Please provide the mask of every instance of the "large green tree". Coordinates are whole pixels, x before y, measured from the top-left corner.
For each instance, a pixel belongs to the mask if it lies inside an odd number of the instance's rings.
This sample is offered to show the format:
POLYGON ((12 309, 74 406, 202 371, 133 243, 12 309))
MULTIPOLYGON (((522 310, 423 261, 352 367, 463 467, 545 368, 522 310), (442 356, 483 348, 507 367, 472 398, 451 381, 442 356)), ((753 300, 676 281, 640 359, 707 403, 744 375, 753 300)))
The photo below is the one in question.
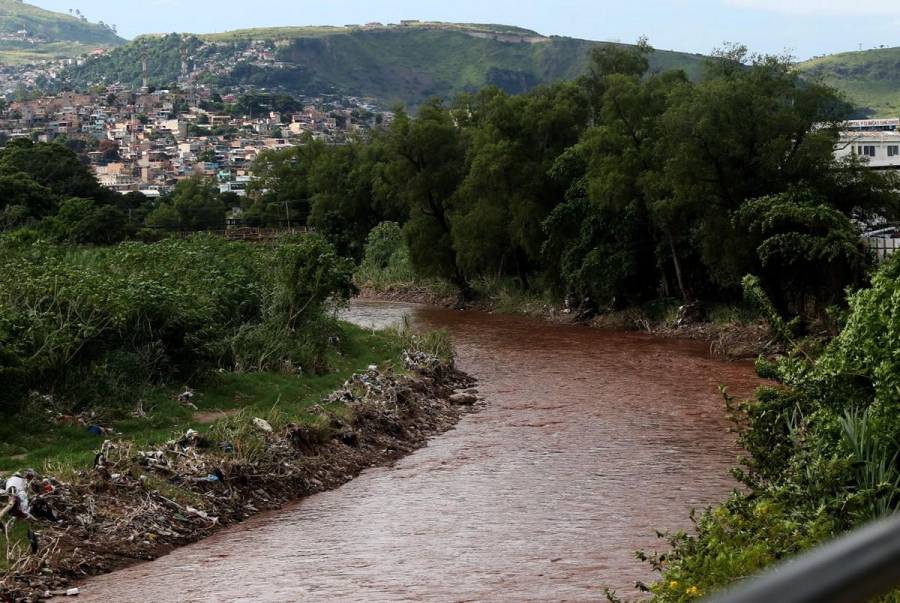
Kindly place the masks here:
POLYGON ((63 145, 52 143, 42 143, 34 144, 24 139, 18 139, 8 144, 0 154, 0 172, 9 173, 25 173, 39 184, 48 188, 56 195, 62 198, 76 197, 100 199, 109 199, 109 192, 102 188, 89 168, 83 165, 76 154, 63 145))
POLYGON ((449 111, 437 100, 423 106, 414 120, 402 111, 397 115, 388 136, 387 144, 392 158, 385 170, 385 176, 394 193, 409 209, 409 220, 405 227, 412 262, 421 275, 445 278, 457 286, 465 296, 471 293, 470 283, 458 261, 452 233, 452 202, 465 173, 465 152, 461 130, 449 111))
POLYGON ((453 201, 452 233, 459 265, 469 274, 515 274, 524 286, 528 285, 527 275, 541 270, 542 223, 565 194, 567 184, 551 177, 550 170, 558 156, 578 141, 589 120, 589 107, 584 89, 571 83, 538 89, 526 95, 510 96, 496 89, 488 89, 475 96, 461 99, 453 112, 455 121, 461 124, 466 148, 465 176, 453 201))
POLYGON ((672 97, 663 119, 662 134, 667 184, 673 193, 669 213, 673 219, 690 222, 695 230, 694 239, 710 279, 719 287, 736 287, 744 275, 755 270, 758 264, 749 234, 735 226, 732 216, 747 200, 784 191, 802 181, 815 188, 831 179, 835 163, 833 152, 839 123, 848 115, 848 108, 831 88, 801 80, 789 60, 778 57, 749 57, 742 47, 721 54, 710 62, 707 77, 697 85, 680 87, 672 97))
POLYGON ((392 194, 384 179, 384 173, 388 159, 387 150, 381 137, 377 136, 365 141, 354 140, 344 145, 334 146, 319 155, 313 163, 309 176, 309 186, 314 192, 311 199, 311 211, 308 222, 311 227, 325 235, 340 253, 358 260, 362 258, 365 239, 372 228, 384 221, 404 221, 408 212, 407 207, 397 196, 392 194))
POLYGON ((224 229, 225 221, 226 207, 220 198, 218 190, 214 181, 202 176, 196 176, 179 181, 172 193, 170 201, 180 216, 182 229, 190 230, 224 229))
POLYGON ((248 188, 248 196, 245 205, 245 219, 253 225, 275 226, 282 225, 300 226, 306 223, 310 213, 311 198, 313 194, 309 181, 310 173, 317 158, 328 151, 326 144, 308 137, 300 145, 284 150, 272 150, 261 153, 251 168, 255 177, 248 188))

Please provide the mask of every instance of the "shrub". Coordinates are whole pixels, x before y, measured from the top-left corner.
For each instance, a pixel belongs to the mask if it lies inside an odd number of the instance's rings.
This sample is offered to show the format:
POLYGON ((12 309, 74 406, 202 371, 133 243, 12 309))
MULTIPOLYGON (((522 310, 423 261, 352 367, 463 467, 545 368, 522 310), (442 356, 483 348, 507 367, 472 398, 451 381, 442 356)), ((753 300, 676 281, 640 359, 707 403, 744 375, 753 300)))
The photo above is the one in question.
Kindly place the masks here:
POLYGON ((185 240, 171 239, 152 244, 128 243, 101 249, 65 248, 38 242, 31 245, 4 238, 0 266, 0 395, 7 405, 17 403, 28 389, 38 389, 76 408, 99 404, 110 406, 126 402, 146 383, 190 379, 216 367, 232 368, 245 352, 240 343, 251 340, 241 335, 254 331, 280 343, 280 352, 273 363, 253 363, 250 368, 266 371, 285 361, 321 369, 328 339, 337 327, 326 315, 332 299, 346 299, 351 290, 350 267, 319 237, 283 241, 272 248, 225 241, 214 237, 198 236, 185 240))
POLYGON ((363 259, 356 274, 356 281, 365 286, 376 287, 387 284, 412 283, 417 279, 412 266, 408 247, 400 225, 394 222, 384 222, 372 229, 367 238, 363 259))
POLYGON ((653 589, 656 601, 680 601, 690 599, 684 588, 694 585, 704 595, 868 521, 896 511, 900 502, 900 476, 897 465, 900 444, 900 404, 897 397, 900 386, 900 256, 894 257, 880 269, 869 288, 849 296, 850 311, 843 329, 815 360, 799 352, 775 364, 759 363, 769 377, 776 377, 783 385, 759 391, 755 400, 742 406, 745 416, 741 442, 748 454, 738 475, 749 488, 748 494, 735 493, 729 501, 700 515, 696 523, 697 535, 678 534, 671 538, 673 549, 664 559, 649 557, 663 572, 663 579, 653 589))

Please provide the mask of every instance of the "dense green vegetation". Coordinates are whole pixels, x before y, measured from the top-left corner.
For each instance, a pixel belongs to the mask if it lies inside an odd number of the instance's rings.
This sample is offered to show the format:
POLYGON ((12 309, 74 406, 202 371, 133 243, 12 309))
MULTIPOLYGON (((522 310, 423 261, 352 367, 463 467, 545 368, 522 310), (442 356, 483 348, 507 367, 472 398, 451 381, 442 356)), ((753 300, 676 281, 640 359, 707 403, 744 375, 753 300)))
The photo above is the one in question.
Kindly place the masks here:
POLYGON ((94 24, 79 16, 53 12, 16 0, 0 0, 0 34, 14 34, 25 29, 31 39, 40 40, 37 44, 27 41, 6 40, 0 42, 0 62, 15 63, 42 60, 60 57, 70 57, 86 53, 98 47, 114 47, 126 42, 117 35, 111 27, 102 23, 94 24))
POLYGON ((663 579, 652 588, 657 601, 687 601, 720 588, 863 523, 895 512, 900 502, 900 472, 897 465, 898 449, 897 390, 900 371, 897 353, 900 325, 900 257, 894 257, 876 274, 870 287, 849 296, 850 307, 841 331, 820 354, 810 354, 809 344, 798 343, 792 354, 775 364, 761 362, 760 371, 780 384, 760 391, 753 402, 728 401, 748 455, 737 475, 747 487, 746 493, 735 493, 727 502, 697 517, 697 535, 678 534, 672 535, 673 552, 649 560, 663 571, 663 579))
POLYGON ((897 117, 900 113, 900 48, 882 48, 863 51, 842 53, 820 57, 803 62, 799 66, 805 77, 831 86, 843 93, 858 108, 855 117, 897 117))
POLYGON ((186 50, 195 61, 204 61, 212 56, 213 48, 202 49, 203 43, 197 36, 171 34, 157 37, 143 36, 102 56, 88 61, 82 65, 62 71, 61 85, 85 89, 99 83, 109 84, 118 82, 138 88, 143 84, 142 57, 146 52, 149 83, 156 87, 175 85, 181 73, 182 52, 186 50))
POLYGON ((6 413, 17 409, 37 392, 62 410, 74 413, 93 408, 125 408, 139 399, 145 386, 176 381, 187 382, 217 368, 256 372, 268 371, 315 374, 326 368, 325 359, 338 326, 327 315, 328 300, 346 300, 352 291, 350 266, 321 238, 312 236, 271 247, 229 243, 211 236, 181 240, 172 239, 153 244, 130 243, 104 248, 81 249, 7 237, 3 242, 0 271, 0 406, 6 413))
POLYGON ((832 89, 803 82, 789 64, 771 56, 748 59, 740 48, 709 61, 705 77, 695 84, 681 71, 648 73, 650 48, 601 47, 593 53, 590 74, 576 81, 543 87, 515 97, 494 88, 459 97, 453 104, 425 103, 414 119, 401 111, 388 130, 338 148, 312 143, 291 150, 263 155, 254 168, 261 177, 247 212, 263 223, 288 205, 345 253, 359 259, 363 254, 362 241, 381 220, 402 224, 410 262, 419 278, 442 278, 470 297, 473 283, 483 278, 515 279, 520 289, 572 296, 593 312, 669 297, 690 301, 739 300, 743 276, 755 274, 782 315, 802 315, 805 320, 827 319, 825 308, 842 300, 844 289, 864 282, 871 260, 859 240, 854 220, 874 215, 893 217, 899 211, 892 181, 853 162, 836 161, 832 152, 838 125, 851 110, 832 89))
MULTIPOLYGON (((288 28, 273 30, 251 30, 211 36, 175 35, 141 38, 130 44, 65 72, 66 84, 82 89, 98 83, 120 82, 137 86, 141 83, 140 55, 147 51, 151 86, 172 86, 179 78, 182 48, 187 50, 194 64, 227 61, 250 46, 254 40, 273 40, 283 44, 275 53, 282 66, 263 67, 239 60, 226 76, 208 77, 206 83, 229 86, 246 85, 297 94, 314 95, 338 93, 376 98, 386 104, 397 102, 415 106, 434 96, 449 98, 463 92, 472 92, 491 84, 510 92, 521 92, 542 84, 572 79, 582 74, 587 66, 587 53, 597 42, 558 37, 544 38, 532 32, 499 26, 446 25, 439 28, 401 27, 368 30, 341 28, 288 28), (526 41, 496 39, 507 35, 523 37, 526 41)), ((694 54, 661 51, 653 55, 652 70, 682 68, 692 75, 699 74, 702 58, 694 54)))
POLYGON ((894 179, 833 157, 839 124, 853 111, 832 88, 807 83, 787 61, 771 57, 748 57, 740 47, 720 53, 697 83, 678 70, 648 75, 647 49, 600 48, 593 53, 589 76, 513 97, 493 87, 446 105, 436 101, 424 104, 415 118, 401 112, 388 130, 336 149, 313 144, 260 158, 265 192, 251 198, 260 209, 286 199, 303 199, 309 223, 362 263, 356 277, 366 284, 440 279, 472 297, 485 279, 514 281, 521 295, 568 295, 593 313, 676 298, 709 302, 747 299, 756 304, 790 353, 777 363, 759 361, 760 372, 781 382, 748 403, 727 399, 749 457, 738 474, 748 488, 698 518, 697 535, 672 535, 673 551, 662 557, 647 557, 664 575, 652 592, 661 601, 687 601, 713 591, 896 508, 900 498, 896 409, 900 258, 895 258, 873 278, 873 261, 860 239, 859 223, 875 217, 896 218, 899 208, 894 179))
MULTIPOLYGON (((342 340, 327 356, 329 371, 321 374, 274 372, 231 372, 210 375, 195 383, 192 403, 196 409, 178 402, 176 398, 184 389, 183 382, 145 386, 140 398, 134 398, 127 408, 103 406, 93 408, 92 420, 114 430, 139 445, 152 444, 167 440, 174 433, 182 434, 189 428, 205 434, 213 422, 240 412, 262 417, 270 415, 274 409, 301 420, 305 411, 338 388, 352 373, 368 366, 396 360, 400 354, 400 340, 386 333, 374 333, 342 323, 341 328, 342 340)), ((56 471, 87 467, 96 455, 98 437, 77 424, 57 420, 40 403, 7 419, 0 428, 0 471, 17 470, 24 466, 52 468, 56 471)), ((51 409, 61 413, 70 412, 70 408, 61 406, 51 409)))
POLYGON ((166 231, 220 228, 228 204, 205 179, 184 180, 158 204, 133 195, 116 197, 101 189, 66 146, 13 142, 0 155, 3 239, 0 261, 0 395, 6 409, 34 403, 75 411, 90 408, 124 409, 164 387, 222 368, 243 373, 316 373, 327 365, 338 330, 325 310, 351 293, 352 257, 360 283, 442 284, 471 299, 484 281, 512 283, 518 296, 577 300, 584 316, 644 304, 750 300, 760 308, 789 353, 777 361, 759 360, 759 372, 779 382, 747 403, 726 398, 748 456, 738 475, 747 488, 697 518, 697 534, 673 534, 670 554, 646 558, 664 574, 652 592, 659 601, 692 600, 896 508, 900 500, 900 429, 897 422, 900 257, 874 272, 873 259, 859 238, 860 222, 898 218, 897 180, 850 159, 836 161, 833 152, 840 125, 854 110, 834 89, 805 80, 791 64, 777 57, 751 57, 741 48, 727 49, 709 60, 698 79, 680 70, 653 71, 652 48, 638 47, 594 47, 582 77, 512 95, 498 87, 422 104, 414 116, 399 110, 391 126, 337 147, 309 140, 293 149, 263 154, 254 167, 257 178, 243 203, 244 217, 252 225, 308 224, 320 234, 271 248, 230 244, 207 237, 73 249, 71 243, 107 244, 131 237, 155 238, 166 231))

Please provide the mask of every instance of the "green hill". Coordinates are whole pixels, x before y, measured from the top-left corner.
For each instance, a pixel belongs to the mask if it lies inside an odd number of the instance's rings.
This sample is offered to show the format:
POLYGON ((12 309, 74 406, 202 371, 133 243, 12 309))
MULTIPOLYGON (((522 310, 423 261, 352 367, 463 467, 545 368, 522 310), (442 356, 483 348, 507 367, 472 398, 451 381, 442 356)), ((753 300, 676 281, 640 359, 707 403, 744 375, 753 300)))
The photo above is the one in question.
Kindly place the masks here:
POLYGON ((832 86, 843 92, 849 100, 859 107, 861 116, 882 117, 900 117, 900 48, 885 48, 863 51, 843 53, 816 58, 798 65, 807 77, 814 78, 832 86))
MULTIPOLYGON (((307 95, 335 93, 375 98, 385 103, 399 102, 413 106, 433 96, 448 97, 492 84, 514 93, 542 84, 576 77, 585 71, 589 49, 598 42, 560 37, 546 37, 532 31, 508 26, 469 24, 417 23, 404 26, 281 28, 246 30, 199 36, 187 35, 147 36, 65 73, 68 84, 78 87, 117 82, 138 86, 141 80, 140 53, 147 52, 150 83, 155 86, 171 85, 179 79, 182 53, 188 51, 192 68, 202 74, 201 81, 228 86, 250 86, 307 95)), ((653 69, 680 67, 695 77, 701 68, 703 56, 658 50, 651 59, 653 69)))
POLYGON ((100 47, 112 47, 126 43, 108 25, 91 23, 80 17, 46 10, 17 0, 0 0, 0 63, 19 63, 76 56, 100 47))

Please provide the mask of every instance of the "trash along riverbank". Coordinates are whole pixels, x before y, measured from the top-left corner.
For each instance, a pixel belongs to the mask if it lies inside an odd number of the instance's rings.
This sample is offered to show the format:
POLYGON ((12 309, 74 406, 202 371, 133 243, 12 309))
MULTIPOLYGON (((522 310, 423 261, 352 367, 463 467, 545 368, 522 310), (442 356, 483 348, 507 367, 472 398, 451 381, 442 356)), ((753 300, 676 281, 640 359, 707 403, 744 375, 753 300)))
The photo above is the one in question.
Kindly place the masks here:
POLYGON ((218 421, 206 436, 192 430, 159 446, 140 449, 131 442, 106 440, 98 451, 92 469, 77 472, 72 479, 63 480, 28 472, 10 478, 1 488, 0 507, 4 524, 12 515, 29 516, 29 539, 20 543, 4 537, 10 568, 0 575, 0 601, 35 601, 79 592, 71 584, 80 579, 165 555, 175 548, 202 539, 217 530, 243 520, 260 511, 276 509, 290 501, 343 485, 368 467, 387 464, 426 444, 428 437, 450 429, 463 414, 476 408, 479 400, 473 379, 437 357, 418 350, 404 353, 405 371, 381 370, 371 365, 366 372, 353 375, 343 386, 309 411, 314 420, 300 424, 275 410, 264 418, 241 412, 218 421))

